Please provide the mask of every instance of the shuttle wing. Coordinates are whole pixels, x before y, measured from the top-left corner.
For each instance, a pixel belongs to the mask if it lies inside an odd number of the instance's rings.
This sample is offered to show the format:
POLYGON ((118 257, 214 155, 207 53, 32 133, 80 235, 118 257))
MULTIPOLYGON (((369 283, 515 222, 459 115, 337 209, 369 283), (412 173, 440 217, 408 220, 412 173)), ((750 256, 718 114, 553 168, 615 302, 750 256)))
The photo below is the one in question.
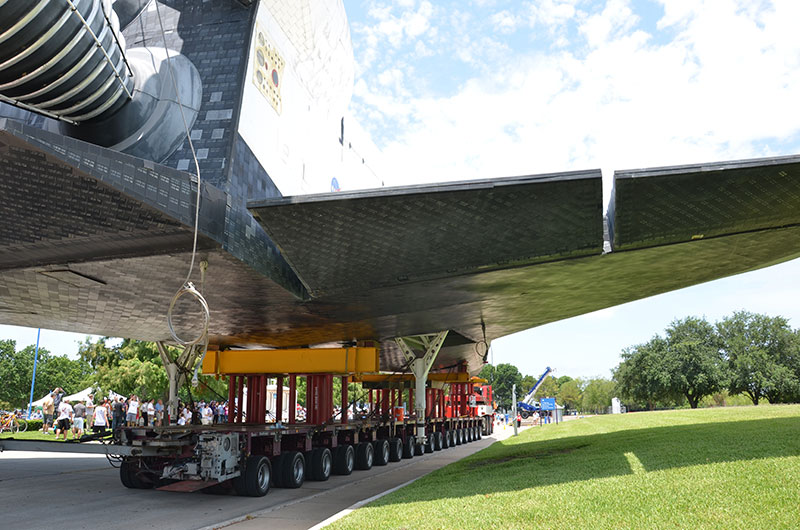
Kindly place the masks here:
MULTIPOLYGON (((286 198, 245 203, 209 183, 202 183, 199 258, 209 263, 203 279, 197 266, 192 281, 201 286, 211 308, 211 340, 218 345, 293 346, 358 339, 383 340, 382 363, 389 370, 406 364, 390 338, 452 330, 436 363, 442 368, 464 360, 476 371, 482 363, 481 342, 550 322, 788 260, 800 255, 800 156, 714 164, 616 172, 611 208, 604 220, 600 171, 576 172, 286 198)), ((187 173, 15 122, 0 120, 0 216, 0 319, 1 323, 154 340, 169 340, 166 312, 170 299, 185 277, 191 253, 195 180, 187 173)), ((177 320, 189 330, 195 324, 189 311, 177 320)))

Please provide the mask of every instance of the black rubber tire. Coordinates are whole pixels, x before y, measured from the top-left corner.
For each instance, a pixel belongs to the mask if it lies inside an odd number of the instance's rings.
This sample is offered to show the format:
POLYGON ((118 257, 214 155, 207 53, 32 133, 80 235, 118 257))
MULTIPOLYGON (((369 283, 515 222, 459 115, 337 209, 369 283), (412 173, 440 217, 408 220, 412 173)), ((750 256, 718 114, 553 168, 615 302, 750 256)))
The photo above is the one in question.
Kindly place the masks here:
POLYGON ((529 417, 529 413, 526 411, 521 411, 520 414, 522 418, 523 419, 527 419, 529 417))
POLYGON ((473 429, 470 425, 470 427, 466 428, 465 432, 466 438, 467 443, 471 443, 473 440, 473 429))
POLYGON ((389 440, 389 446, 390 450, 389 455, 389 462, 399 462, 403 457, 403 441, 399 438, 393 438, 389 440))
POLYGON ((155 485, 154 481, 143 478, 136 465, 133 462, 124 460, 120 466, 120 477, 121 481, 125 487, 133 489, 152 489, 155 485))
POLYGON ((306 479, 306 460, 300 451, 287 451, 283 456, 283 461, 281 461, 281 468, 279 472, 281 475, 281 488, 296 489, 303 485, 306 479))
POLYGON ((434 451, 438 451, 442 450, 442 433, 440 432, 434 432, 436 433, 432 433, 433 441, 433 447, 434 451))
POLYGON ((356 453, 355 468, 359 470, 368 470, 372 468, 374 461, 374 448, 371 442, 363 442, 356 445, 356 453))
POLYGON ((442 449, 448 449, 450 446, 450 440, 451 438, 450 431, 445 430, 442 434, 442 449))
POLYGON ((310 470, 307 470, 306 475, 310 480, 319 481, 327 481, 332 473, 333 465, 333 459, 331 451, 327 448, 323 447, 324 448, 317 448, 310 452, 310 458, 306 458, 308 463, 310 461, 311 465, 310 470))
POLYGON ((239 496, 260 497, 266 495, 269 490, 272 473, 272 466, 269 459, 265 456, 259 455, 252 455, 246 458, 242 475, 233 479, 233 486, 239 496))
POLYGON ((352 445, 345 445, 337 447, 334 453, 333 469, 333 473, 337 475, 350 475, 354 469, 355 461, 355 452, 352 445))
POLYGON ((283 460, 285 453, 281 453, 281 454, 273 458, 271 464, 272 469, 276 471, 272 475, 272 484, 274 487, 283 488, 283 483, 281 469, 283 469, 283 460))
POLYGON ((374 456, 374 466, 384 466, 388 464, 390 454, 389 441, 385 439, 380 439, 373 442, 374 456))
POLYGON ((483 429, 481 426, 479 426, 475 428, 476 439, 479 440, 482 438, 483 432, 482 433, 483 429))
POLYGON ((425 443, 423 447, 424 449, 424 453, 429 454, 434 452, 434 441, 435 433, 430 433, 426 436, 426 440, 425 443))
POLYGON ((425 451, 424 444, 420 443, 415 443, 414 448, 414 452, 415 456, 421 456, 425 454, 425 451))
POLYGON ((462 445, 463 441, 463 433, 462 429, 455 429, 454 434, 454 441, 456 446, 461 445, 462 445))
POLYGON ((123 485, 127 488, 132 489, 136 489, 136 485, 134 483, 131 478, 131 466, 129 462, 123 461, 120 466, 119 471, 120 475, 120 479, 123 485))
POLYGON ((409 459, 413 458, 415 452, 414 448, 416 444, 413 436, 409 436, 403 445, 402 450, 402 459, 409 459))

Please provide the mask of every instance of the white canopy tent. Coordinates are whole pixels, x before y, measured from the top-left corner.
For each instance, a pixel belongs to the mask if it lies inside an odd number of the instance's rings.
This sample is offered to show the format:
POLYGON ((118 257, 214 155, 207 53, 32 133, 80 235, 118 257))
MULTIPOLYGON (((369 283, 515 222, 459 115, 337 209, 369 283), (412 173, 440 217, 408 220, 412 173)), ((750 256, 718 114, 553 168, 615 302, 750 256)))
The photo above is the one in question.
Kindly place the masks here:
POLYGON ((62 401, 72 402, 77 401, 85 402, 89 395, 90 394, 94 394, 93 387, 89 386, 81 391, 64 397, 62 401))

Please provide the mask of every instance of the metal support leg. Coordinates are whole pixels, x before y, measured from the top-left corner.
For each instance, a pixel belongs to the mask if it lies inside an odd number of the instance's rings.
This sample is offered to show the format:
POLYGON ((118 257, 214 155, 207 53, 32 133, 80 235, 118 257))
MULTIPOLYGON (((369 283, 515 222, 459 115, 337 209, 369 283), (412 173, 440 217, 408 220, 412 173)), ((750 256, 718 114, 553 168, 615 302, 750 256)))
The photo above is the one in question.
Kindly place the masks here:
POLYGON ((167 410, 170 419, 170 423, 177 422, 178 390, 185 379, 186 373, 190 372, 197 359, 200 349, 197 345, 192 345, 185 347, 182 353, 174 360, 169 355, 163 342, 155 342, 163 365, 168 376, 169 386, 169 396, 167 410))
POLYGON ((416 438, 419 443, 426 443, 425 427, 426 423, 426 387, 427 377, 435 359, 445 340, 448 332, 444 331, 434 335, 425 335, 413 337, 401 337, 394 340, 410 364, 411 370, 415 378, 416 401, 414 405, 416 416, 416 438), (418 354, 414 349, 423 350, 418 354))

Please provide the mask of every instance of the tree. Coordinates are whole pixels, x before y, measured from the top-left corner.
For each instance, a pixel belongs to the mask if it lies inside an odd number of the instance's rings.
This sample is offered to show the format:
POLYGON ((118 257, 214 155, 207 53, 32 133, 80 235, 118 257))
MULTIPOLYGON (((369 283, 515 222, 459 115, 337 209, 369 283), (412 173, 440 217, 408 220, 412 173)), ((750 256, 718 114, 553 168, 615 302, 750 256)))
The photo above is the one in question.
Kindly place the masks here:
POLYGON ((562 404, 567 409, 576 409, 580 406, 582 398, 582 393, 580 385, 581 380, 569 378, 560 385, 557 396, 558 402, 562 404))
POLYGON ((718 339, 712 325, 703 318, 689 317, 673 321, 666 331, 667 346, 665 352, 664 366, 670 376, 669 385, 670 393, 683 395, 687 400, 691 408, 696 408, 701 399, 722 389, 726 384, 726 372, 722 356, 718 347, 718 339))
MULTIPOLYGON (((35 353, 35 346, 31 345, 16 351, 16 343, 12 340, 1 340, 0 346, 0 401, 9 402, 13 407, 25 408, 29 400, 35 353)), ((67 394, 79 391, 92 383, 92 368, 82 360, 72 360, 64 356, 52 356, 45 348, 40 348, 34 392, 34 400, 41 398, 45 393, 57 387, 63 387, 67 394)))
MULTIPOLYGON (((554 397, 558 394, 559 387, 556 379, 548 375, 544 379, 534 395, 538 399, 546 397, 554 397)), ((530 388, 527 388, 526 391, 530 390, 530 388)))
POLYGON ((523 395, 523 391, 521 387, 522 377, 518 369, 511 364, 501 363, 492 370, 486 370, 490 365, 485 366, 481 373, 481 377, 485 378, 492 383, 494 400, 498 402, 498 407, 511 407, 514 399, 518 399, 523 395), (512 397, 512 385, 517 384, 517 393, 516 397, 512 397), (484 372, 493 377, 490 378, 484 377, 484 372))
POLYGON ((671 386, 671 375, 666 364, 666 358, 667 344, 666 340, 657 335, 647 343, 624 349, 621 355, 623 360, 614 371, 614 379, 618 386, 620 394, 624 399, 647 405, 648 409, 653 410, 657 402, 670 400, 674 392, 671 386))
POLYGON ((614 382, 604 378, 595 378, 590 380, 583 391, 582 396, 581 408, 585 411, 598 412, 605 412, 611 404, 611 400, 614 396, 615 392, 615 386, 614 382))
POLYGON ((78 352, 79 358, 91 366, 95 370, 101 366, 116 366, 122 358, 118 348, 109 347, 107 344, 108 337, 101 337, 96 342, 92 342, 91 338, 87 336, 83 342, 79 343, 79 347, 78 352))
POLYGON ((564 384, 570 381, 575 380, 571 377, 566 375, 564 375, 557 378, 557 382, 559 389, 564 384))
POLYGON ((117 366, 100 366, 97 371, 97 383, 104 393, 112 390, 117 393, 124 395, 136 394, 146 398, 156 398, 166 395, 169 383, 166 373, 162 366, 151 361, 142 361, 135 357, 128 359, 122 359, 117 366))
POLYGON ((773 403, 783 401, 798 392, 798 376, 793 370, 792 363, 796 346, 794 334, 785 318, 739 311, 717 323, 717 329, 723 354, 727 357, 727 364, 730 376, 729 391, 733 394, 744 393, 750 398, 754 405, 758 405, 761 398, 766 398, 773 403))

